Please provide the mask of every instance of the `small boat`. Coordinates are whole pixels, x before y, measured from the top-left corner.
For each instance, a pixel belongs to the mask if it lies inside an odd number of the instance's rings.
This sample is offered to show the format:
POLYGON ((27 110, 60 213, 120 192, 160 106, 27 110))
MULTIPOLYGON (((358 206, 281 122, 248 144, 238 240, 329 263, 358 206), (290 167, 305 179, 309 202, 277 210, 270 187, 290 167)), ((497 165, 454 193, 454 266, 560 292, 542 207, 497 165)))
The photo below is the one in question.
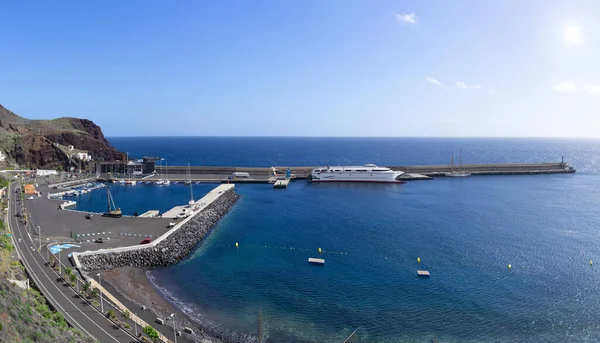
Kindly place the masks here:
POLYGON ((154 183, 157 185, 163 185, 164 183, 165 182, 161 179, 157 181, 154 183))
POLYGON ((109 187, 108 189, 107 187, 107 212, 105 212, 101 215, 104 217, 117 218, 121 218, 122 214, 121 209, 116 207, 112 198, 109 187))
POLYGON ((471 173, 468 173, 461 171, 462 161, 462 150, 460 150, 459 160, 458 171, 454 171, 454 156, 452 152, 451 161, 451 172, 447 173, 444 173, 444 176, 451 177, 466 177, 471 176, 471 173))

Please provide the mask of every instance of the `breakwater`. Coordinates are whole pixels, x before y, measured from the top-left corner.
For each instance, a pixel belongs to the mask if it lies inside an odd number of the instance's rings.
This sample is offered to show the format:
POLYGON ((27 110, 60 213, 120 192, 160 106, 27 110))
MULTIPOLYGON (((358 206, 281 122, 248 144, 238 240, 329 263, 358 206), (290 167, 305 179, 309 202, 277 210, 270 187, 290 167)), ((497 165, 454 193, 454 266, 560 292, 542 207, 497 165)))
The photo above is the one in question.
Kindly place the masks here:
MULTIPOLYGON (((219 166, 191 166, 189 169, 192 181, 200 181, 211 177, 217 179, 220 177, 226 179, 235 172, 246 172, 250 174, 250 178, 254 181, 259 180, 265 180, 276 172, 284 175, 289 168, 294 178, 301 179, 308 178, 311 172, 316 166, 284 166, 262 167, 241 167, 219 166)), ((459 166, 461 170, 476 175, 508 175, 531 174, 552 174, 573 173, 577 170, 565 162, 549 162, 547 163, 514 163, 492 164, 464 164, 459 166)), ((394 170, 436 177, 448 172, 459 169, 459 167, 456 163, 453 168, 451 165, 425 165, 403 166, 385 166, 394 170)), ((187 180, 188 166, 157 166, 156 171, 160 174, 168 174, 171 180, 187 180)))
POLYGON ((227 187, 223 185, 218 187, 196 203, 203 207, 152 243, 147 245, 139 245, 123 248, 119 248, 74 254, 75 265, 85 270, 111 269, 128 266, 145 268, 159 266, 164 266, 177 263, 188 257, 197 245, 218 221, 222 217, 226 214, 239 197, 232 187, 227 187), (207 196, 211 199, 206 200, 207 196))

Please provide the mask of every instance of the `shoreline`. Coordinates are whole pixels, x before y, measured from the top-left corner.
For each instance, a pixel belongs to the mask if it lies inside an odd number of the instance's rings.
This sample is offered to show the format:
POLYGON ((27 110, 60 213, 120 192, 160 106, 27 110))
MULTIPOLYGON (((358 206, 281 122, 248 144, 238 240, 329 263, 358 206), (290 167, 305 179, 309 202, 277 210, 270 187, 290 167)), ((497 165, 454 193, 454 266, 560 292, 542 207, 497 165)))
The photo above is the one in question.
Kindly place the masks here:
POLYGON ((107 289, 124 304, 133 311, 135 308, 135 314, 156 328, 168 327, 172 329, 168 322, 162 325, 155 322, 156 318, 166 318, 172 313, 176 313, 177 327, 190 327, 195 331, 193 336, 182 331, 182 336, 178 336, 178 342, 225 343, 252 343, 257 342, 256 337, 240 333, 228 331, 224 328, 219 327, 214 324, 207 325, 193 318, 182 308, 170 300, 168 295, 164 294, 148 275, 149 270, 130 266, 104 271, 103 280, 110 285, 107 289), (146 306, 146 310, 141 310, 142 306, 146 306))

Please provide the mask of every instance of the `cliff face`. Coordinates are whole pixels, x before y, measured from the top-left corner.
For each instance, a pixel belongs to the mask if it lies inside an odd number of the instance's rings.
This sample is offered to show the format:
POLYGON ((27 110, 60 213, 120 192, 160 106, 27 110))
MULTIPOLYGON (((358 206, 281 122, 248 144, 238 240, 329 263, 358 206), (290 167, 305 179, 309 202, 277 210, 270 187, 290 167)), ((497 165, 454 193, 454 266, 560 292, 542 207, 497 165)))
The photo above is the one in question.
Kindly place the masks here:
POLYGON ((88 151, 94 160, 124 160, 124 154, 113 148, 105 138, 100 127, 88 119, 68 118, 61 118, 50 120, 30 120, 19 116, 0 105, 0 151, 7 156, 8 162, 17 162, 19 166, 33 168, 55 168, 59 166, 79 165, 69 157, 57 144, 64 146, 73 145, 75 149, 88 151))

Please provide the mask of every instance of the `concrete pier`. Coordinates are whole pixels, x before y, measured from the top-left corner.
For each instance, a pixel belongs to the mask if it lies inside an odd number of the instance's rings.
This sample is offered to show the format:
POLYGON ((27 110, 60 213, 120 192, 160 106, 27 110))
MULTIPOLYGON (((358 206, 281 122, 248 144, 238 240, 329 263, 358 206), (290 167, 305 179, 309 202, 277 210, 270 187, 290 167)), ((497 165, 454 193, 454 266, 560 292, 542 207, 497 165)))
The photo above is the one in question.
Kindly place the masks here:
POLYGON ((188 217, 181 220, 165 233, 149 244, 138 245, 116 248, 82 252, 74 252, 72 258, 76 267, 86 270, 111 269, 125 266, 146 267, 163 266, 176 263, 186 258, 220 218, 228 212, 231 207, 239 197, 234 191, 234 185, 219 185, 201 199, 195 202, 190 208, 188 217))
MULTIPOLYGON (((308 179, 312 170, 318 166, 282 166, 266 167, 190 166, 190 176, 191 182, 232 183, 274 183, 278 177, 285 177, 285 172, 289 169, 291 174, 290 179, 308 179), (230 179, 234 172, 248 172, 249 178, 244 179, 230 179)), ((477 175, 521 175, 544 174, 563 174, 576 173, 575 169, 564 162, 551 162, 549 163, 522 163, 494 164, 465 164, 460 166, 461 171, 477 175)), ((394 170, 403 171, 406 175, 404 180, 425 180, 431 177, 443 177, 445 173, 451 172, 453 168, 449 165, 422 165, 420 166, 386 166, 394 170)), ((161 173, 168 173, 171 182, 184 182, 188 180, 187 166, 170 166, 166 168, 161 168, 161 173)), ((149 182, 164 179, 163 175, 157 174, 150 177, 145 177, 142 181, 149 182)), ((113 177, 121 178, 121 177, 104 175, 106 179, 113 177)))

